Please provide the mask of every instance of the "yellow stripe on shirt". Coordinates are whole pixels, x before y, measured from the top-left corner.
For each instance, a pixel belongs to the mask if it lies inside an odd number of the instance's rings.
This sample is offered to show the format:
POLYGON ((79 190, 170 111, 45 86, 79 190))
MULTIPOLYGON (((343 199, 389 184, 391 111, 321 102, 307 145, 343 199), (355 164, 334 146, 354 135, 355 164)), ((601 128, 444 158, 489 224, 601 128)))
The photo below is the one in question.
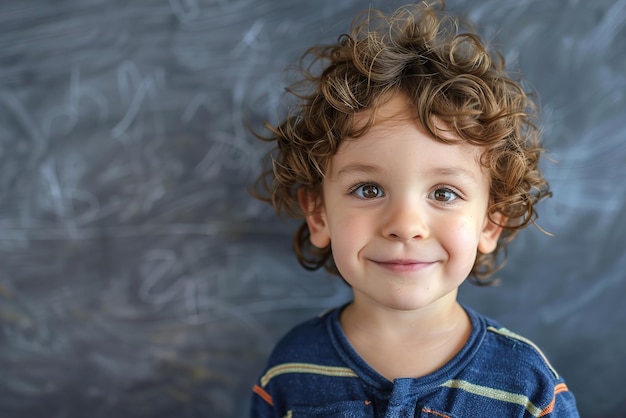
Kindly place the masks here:
POLYGON ((284 363, 271 368, 261 377, 260 382, 262 387, 266 386, 272 378, 283 374, 292 373, 300 373, 315 374, 336 377, 359 377, 352 369, 343 367, 324 366, 306 363, 284 363))
POLYGON ((505 402, 511 403, 523 406, 533 417, 539 417, 542 412, 543 411, 532 403, 527 396, 497 389, 485 386, 478 385, 462 380, 449 380, 442 384, 442 386, 463 390, 470 393, 505 402))

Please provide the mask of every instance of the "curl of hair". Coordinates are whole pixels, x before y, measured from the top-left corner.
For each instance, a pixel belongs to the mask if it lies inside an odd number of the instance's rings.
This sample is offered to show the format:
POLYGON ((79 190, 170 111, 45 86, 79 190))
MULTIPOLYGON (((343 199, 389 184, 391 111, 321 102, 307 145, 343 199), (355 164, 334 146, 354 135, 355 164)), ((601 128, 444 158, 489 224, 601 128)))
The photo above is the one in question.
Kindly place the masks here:
MULTIPOLYGON (((521 229, 536 222, 535 204, 551 195, 548 184, 538 168, 541 153, 540 133, 536 124, 537 108, 519 82, 506 75, 504 58, 497 52, 491 53, 467 23, 446 13, 443 1, 405 6, 389 16, 379 11, 369 10, 355 18, 349 34, 342 35, 335 44, 314 46, 306 51, 298 65, 303 77, 288 89, 298 102, 283 122, 276 126, 266 123, 270 136, 255 135, 259 138, 277 143, 271 154, 272 166, 257 179, 254 195, 272 204, 278 212, 301 219, 305 216, 298 204, 298 190, 303 189, 322 199, 321 185, 329 162, 345 138, 357 138, 367 132, 373 121, 357 126, 352 122, 356 113, 378 107, 394 94, 400 93, 408 97, 416 116, 428 132, 439 141, 451 144, 450 135, 442 135, 441 121, 457 140, 484 147, 481 162, 491 177, 491 204, 488 214, 501 213, 506 219, 496 250, 488 254, 478 254, 470 276, 470 281, 480 285, 491 285, 493 273, 501 268, 506 258, 506 247, 521 229)), ((307 269, 325 268, 332 273, 339 274, 332 257, 331 248, 316 248, 310 243, 308 226, 304 222, 294 237, 294 246, 299 261, 307 269)))

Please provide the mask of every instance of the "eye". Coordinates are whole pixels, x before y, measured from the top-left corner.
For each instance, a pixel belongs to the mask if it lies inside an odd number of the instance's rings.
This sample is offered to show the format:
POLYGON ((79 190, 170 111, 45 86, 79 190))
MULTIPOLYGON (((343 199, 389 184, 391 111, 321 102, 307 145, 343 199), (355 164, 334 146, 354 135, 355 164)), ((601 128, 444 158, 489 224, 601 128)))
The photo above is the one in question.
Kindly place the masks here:
POLYGON ((355 195, 362 199, 373 199, 378 198, 384 196, 384 192, 382 190, 378 185, 370 183, 364 183, 357 186, 351 190, 350 194, 355 195))
POLYGON ((445 203, 449 203, 455 200, 461 196, 456 190, 449 187, 438 187, 431 193, 430 198, 438 202, 445 203))

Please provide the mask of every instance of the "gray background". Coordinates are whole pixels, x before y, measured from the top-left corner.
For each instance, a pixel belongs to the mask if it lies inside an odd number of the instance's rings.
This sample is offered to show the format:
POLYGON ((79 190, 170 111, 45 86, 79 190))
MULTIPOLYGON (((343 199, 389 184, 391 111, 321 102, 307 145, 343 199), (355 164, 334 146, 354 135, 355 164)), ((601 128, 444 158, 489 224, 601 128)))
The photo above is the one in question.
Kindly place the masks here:
MULTIPOLYGON (((285 70, 311 43, 330 42, 347 30, 352 16, 371 2, 351 0, 215 0, 63 1, 24 0, 0 2, 0 417, 245 417, 250 389, 276 339, 299 321, 350 297, 338 279, 300 269, 290 251, 292 223, 277 219, 271 209, 249 198, 246 190, 258 172, 265 146, 252 139, 243 126, 246 118, 257 128, 265 118, 275 122, 284 109, 283 88, 291 76, 285 70)), ((463 285, 461 300, 538 343, 567 380, 585 417, 626 416, 626 333, 626 260, 624 256, 626 160, 626 1, 538 0, 449 1, 449 8, 469 15, 541 96, 546 145, 551 150, 543 167, 556 195, 540 207, 540 225, 556 235, 550 238, 531 228, 514 243, 499 287, 484 289, 463 285)), ((373 1, 373 5, 388 10, 400 2, 373 1)))

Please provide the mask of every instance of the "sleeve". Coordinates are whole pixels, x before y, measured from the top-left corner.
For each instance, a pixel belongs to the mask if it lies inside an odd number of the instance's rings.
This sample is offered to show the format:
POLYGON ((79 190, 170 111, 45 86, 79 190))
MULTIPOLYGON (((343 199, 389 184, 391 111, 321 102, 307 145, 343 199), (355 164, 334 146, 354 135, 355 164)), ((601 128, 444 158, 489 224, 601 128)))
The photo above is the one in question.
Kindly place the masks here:
POLYGON ((579 418, 579 413, 577 409, 575 398, 572 392, 568 388, 566 384, 562 380, 555 386, 554 393, 554 397, 552 403, 546 408, 542 412, 540 416, 542 417, 559 418, 579 418))
POLYGON ((252 396, 251 405, 250 418, 282 418, 277 415, 275 411, 272 396, 265 389, 261 387, 259 381, 252 387, 252 396))

